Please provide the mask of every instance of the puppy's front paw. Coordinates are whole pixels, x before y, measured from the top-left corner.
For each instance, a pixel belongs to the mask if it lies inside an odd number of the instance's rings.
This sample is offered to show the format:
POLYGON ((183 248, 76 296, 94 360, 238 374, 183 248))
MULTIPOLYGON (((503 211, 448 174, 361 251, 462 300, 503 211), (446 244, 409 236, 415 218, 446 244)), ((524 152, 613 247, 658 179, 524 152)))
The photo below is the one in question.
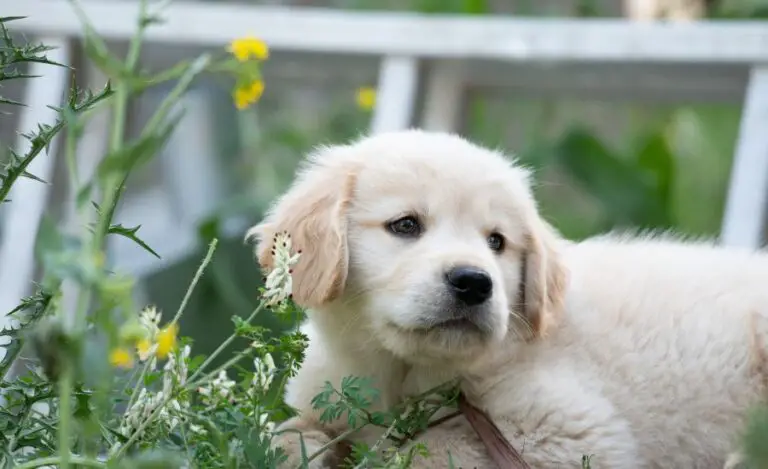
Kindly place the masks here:
MULTIPOLYGON (((292 419, 284 423, 278 431, 283 432, 273 438, 273 444, 282 450, 287 459, 279 465, 277 469, 293 469, 302 467, 304 455, 308 458, 312 457, 330 443, 331 437, 323 431, 305 422, 292 419)), ((330 447, 309 462, 308 469, 333 469, 341 462, 335 447, 330 447)))

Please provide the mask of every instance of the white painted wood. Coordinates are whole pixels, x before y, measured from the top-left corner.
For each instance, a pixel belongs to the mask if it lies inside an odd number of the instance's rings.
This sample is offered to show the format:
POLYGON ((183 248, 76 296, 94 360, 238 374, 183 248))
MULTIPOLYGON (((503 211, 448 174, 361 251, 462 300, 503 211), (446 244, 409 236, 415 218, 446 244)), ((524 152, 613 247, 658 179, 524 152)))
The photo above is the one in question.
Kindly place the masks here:
POLYGON ((464 101, 464 63, 456 61, 437 61, 429 66, 422 122, 422 128, 433 131, 458 131, 460 124, 460 115, 464 101))
POLYGON ((763 244, 766 232, 766 217, 768 210, 768 65, 755 66, 752 70, 745 100, 740 129, 732 170, 721 237, 722 243, 726 245, 756 248, 763 244))
MULTIPOLYGON (((749 73, 749 65, 716 63, 641 63, 561 61, 540 61, 532 56, 530 61, 510 61, 468 58, 465 73, 466 84, 474 89, 482 87, 498 88, 505 92, 521 91, 534 98, 542 97, 549 98, 557 97, 605 100, 671 102, 742 102, 749 73)), ((375 83, 381 68, 381 61, 378 55, 360 55, 280 51, 272 55, 263 71, 265 82, 299 90, 310 85, 316 90, 328 87, 348 86, 352 88, 362 83, 375 83)), ((183 46, 157 43, 142 54, 142 66, 155 71, 165 70, 169 64, 188 59, 195 51, 183 46)), ((298 98, 306 106, 306 99, 303 95, 298 98)))
POLYGON ((383 58, 381 62, 377 95, 377 102, 371 124, 371 133, 377 133, 405 129, 411 127, 417 94, 418 80, 418 61, 412 57, 403 57, 392 56, 383 58))
MULTIPOLYGON (((35 269, 34 247, 40 221, 48 201, 50 186, 27 178, 21 178, 14 186, 9 196, 12 201, 0 207, 3 212, 3 222, 0 228, 0 325, 4 327, 10 323, 6 314, 19 304, 19 300, 30 293, 35 269)), ((19 109, 21 114, 19 126, 21 133, 33 132, 40 123, 54 124, 59 114, 47 106, 60 105, 68 88, 69 74, 67 68, 35 63, 30 66, 29 74, 40 76, 27 81, 26 88, 22 101, 29 107, 19 109)), ((59 138, 55 138, 47 151, 41 152, 28 167, 29 172, 49 182, 53 177, 55 157, 59 146, 59 138)), ((63 37, 40 37, 38 41, 55 48, 46 54, 50 60, 68 64, 71 51, 70 43, 63 37)), ((27 139, 19 136, 15 148, 19 154, 27 154, 31 145, 27 139)), ((0 353, 5 354, 4 348, 0 353)))
MULTIPOLYGON (((505 17, 475 17, 443 15, 422 15, 400 12, 357 12, 329 9, 273 7, 206 2, 171 2, 162 14, 166 21, 147 30, 146 37, 152 41, 221 47, 235 37, 256 33, 275 50, 298 50, 316 52, 414 56, 436 58, 482 58, 500 60, 576 60, 592 62, 611 61, 629 62, 736 63, 762 62, 768 60, 768 23, 752 21, 730 21, 679 23, 633 23, 617 19, 521 19, 505 17)), ((81 35, 82 28, 69 3, 62 0, 0 0, 0 11, 7 15, 26 15, 27 19, 14 27, 19 29, 57 35, 81 35)), ((138 2, 86 0, 81 3, 97 31, 108 38, 127 39, 134 33, 138 2)))

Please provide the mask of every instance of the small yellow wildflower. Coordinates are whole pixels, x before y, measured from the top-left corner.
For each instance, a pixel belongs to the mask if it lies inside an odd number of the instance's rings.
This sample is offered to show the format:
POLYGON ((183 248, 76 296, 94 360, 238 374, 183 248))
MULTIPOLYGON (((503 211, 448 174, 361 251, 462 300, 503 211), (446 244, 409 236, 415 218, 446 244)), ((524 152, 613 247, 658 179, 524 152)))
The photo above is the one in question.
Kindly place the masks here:
POLYGON ((127 348, 123 347, 117 347, 110 352, 109 360, 112 365, 116 367, 125 368, 131 368, 134 363, 133 356, 127 348))
POLYGON ((138 355, 140 360, 143 361, 147 360, 150 356, 152 352, 152 348, 153 344, 149 339, 145 338, 140 340, 136 343, 136 347, 138 355))
POLYGON ((229 45, 228 49, 236 58, 239 62, 244 62, 254 57, 258 60, 266 60, 269 56, 269 49, 265 42, 257 38, 250 36, 247 37, 233 40, 229 45))
POLYGON ((241 110, 258 101, 264 90, 264 83, 260 80, 256 80, 246 85, 235 88, 233 95, 236 107, 241 110))
POLYGON ((171 351, 175 349, 177 340, 178 326, 175 322, 173 322, 157 334, 157 346, 156 355, 161 359, 166 358, 171 351))
POLYGON ((359 107, 365 110, 371 110, 375 107, 376 101, 376 89, 372 87, 363 87, 357 90, 357 103, 359 107))

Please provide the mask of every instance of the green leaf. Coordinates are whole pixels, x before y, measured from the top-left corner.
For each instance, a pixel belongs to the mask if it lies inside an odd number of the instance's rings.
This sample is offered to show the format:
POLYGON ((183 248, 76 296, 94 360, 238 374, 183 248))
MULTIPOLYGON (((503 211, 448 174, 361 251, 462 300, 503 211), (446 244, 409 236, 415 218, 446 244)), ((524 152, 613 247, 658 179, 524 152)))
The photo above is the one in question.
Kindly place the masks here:
POLYGON ((141 224, 133 228, 129 228, 125 227, 120 224, 110 226, 108 230, 108 234, 116 234, 127 238, 133 241, 141 247, 156 257, 156 258, 161 259, 161 256, 156 252, 145 242, 138 237, 137 233, 141 226, 141 224))
POLYGON ((463 0, 461 9, 463 14, 485 14, 489 13, 489 9, 487 0, 463 0))
POLYGON ((54 221, 47 215, 43 215, 40 222, 37 236, 34 248, 35 257, 40 260, 48 253, 63 251, 65 245, 64 238, 58 229, 54 221))
POLYGON ((666 138, 661 130, 651 133, 643 138, 638 147, 636 159, 641 169, 649 176, 656 193, 661 200, 666 201, 671 197, 675 175, 675 163, 674 156, 666 138))
POLYGON ((76 207, 79 211, 90 199, 91 194, 93 186, 93 183, 89 181, 89 182, 83 185, 78 191, 76 197, 76 207))
POLYGON ((627 226, 634 226, 646 224, 648 208, 647 201, 653 197, 653 188, 645 179, 645 177, 632 162, 613 153, 596 138, 584 129, 576 128, 567 133, 556 146, 555 153, 556 161, 596 200, 603 204, 606 214, 605 229, 627 226))
POLYGON ((108 361, 109 351, 108 343, 105 338, 99 334, 89 334, 82 343, 83 351, 79 356, 78 377, 82 380, 83 384, 91 389, 97 389, 104 386, 111 378, 111 369, 108 361))
POLYGON ((157 449, 152 449, 143 451, 136 455, 129 458, 125 458, 120 460, 115 467, 119 467, 122 469, 174 469, 184 467, 184 461, 180 455, 167 450, 157 449))
POLYGON ((137 140, 107 155, 100 163, 97 170, 99 177, 103 179, 108 177, 112 174, 117 174, 124 175, 137 166, 147 161, 154 155, 162 149, 181 118, 179 114, 177 117, 158 129, 154 129, 146 135, 141 137, 137 140))

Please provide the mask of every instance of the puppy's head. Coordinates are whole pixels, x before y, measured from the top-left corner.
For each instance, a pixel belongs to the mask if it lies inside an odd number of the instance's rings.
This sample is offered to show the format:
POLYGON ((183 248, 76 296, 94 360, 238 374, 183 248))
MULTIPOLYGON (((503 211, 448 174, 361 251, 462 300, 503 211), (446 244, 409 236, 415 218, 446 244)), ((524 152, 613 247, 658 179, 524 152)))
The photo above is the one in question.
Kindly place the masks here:
POLYGON ((301 168, 291 188, 273 206, 263 222, 249 232, 258 239, 258 259, 263 268, 271 267, 271 239, 278 231, 289 231, 302 255, 293 272, 294 301, 313 310, 310 314, 345 315, 345 334, 358 334, 408 361, 421 362, 451 358, 470 358, 512 333, 528 339, 543 334, 558 310, 567 276, 556 251, 557 236, 539 216, 529 188, 527 173, 498 153, 478 147, 457 136, 411 130, 371 136, 350 145, 323 148, 314 153, 301 168))

